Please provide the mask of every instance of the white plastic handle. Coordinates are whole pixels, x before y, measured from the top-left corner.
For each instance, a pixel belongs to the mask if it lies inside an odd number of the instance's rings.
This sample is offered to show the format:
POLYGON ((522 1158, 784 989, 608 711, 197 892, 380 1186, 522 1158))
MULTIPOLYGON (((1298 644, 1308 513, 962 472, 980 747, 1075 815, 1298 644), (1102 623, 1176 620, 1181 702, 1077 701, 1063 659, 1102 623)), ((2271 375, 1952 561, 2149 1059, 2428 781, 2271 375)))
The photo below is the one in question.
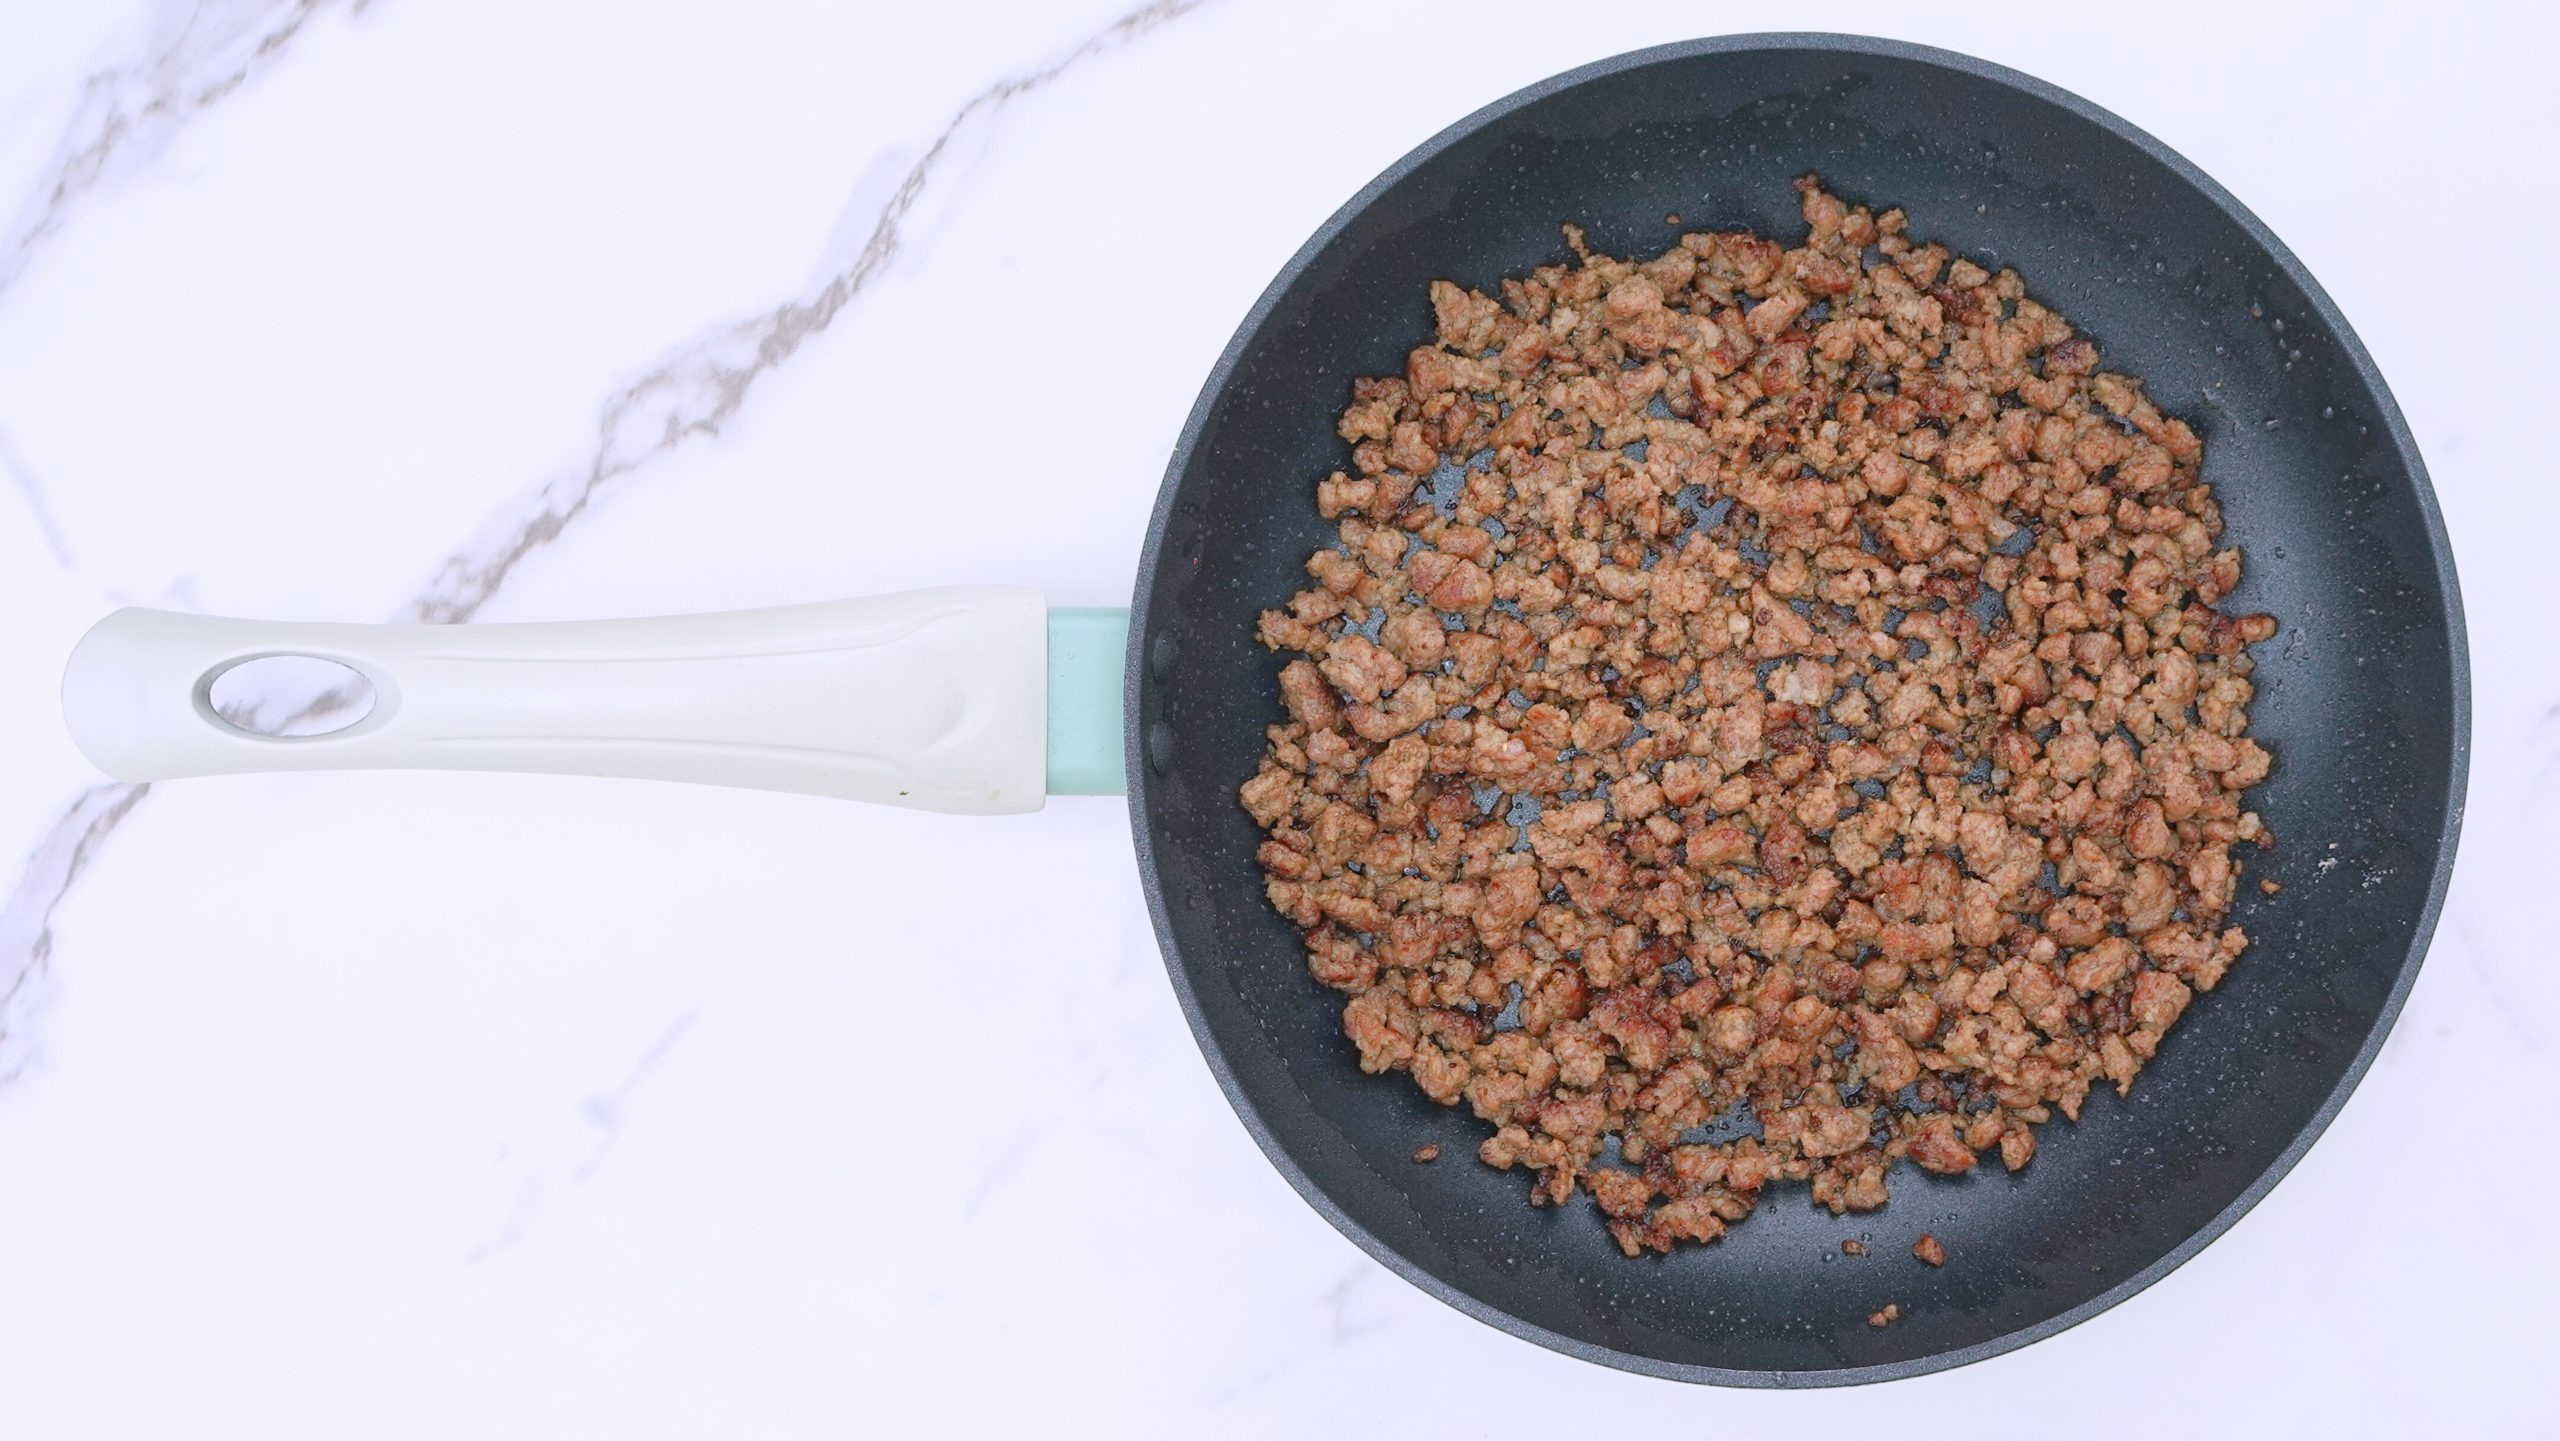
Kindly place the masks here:
POLYGON ((845 601, 722 614, 613 621, 442 626, 268 623, 131 608, 108 615, 82 639, 65 668, 62 703, 73 741, 101 769, 125 781, 299 769, 467 769, 666 779, 809 793, 970 815, 1035 811, 1043 805, 1046 740, 1045 607, 1039 592, 1015 587, 947 587, 845 601), (241 729, 214 712, 212 685, 232 665, 272 656, 317 657, 358 671, 374 689, 372 711, 348 728, 317 736, 276 737, 241 729))

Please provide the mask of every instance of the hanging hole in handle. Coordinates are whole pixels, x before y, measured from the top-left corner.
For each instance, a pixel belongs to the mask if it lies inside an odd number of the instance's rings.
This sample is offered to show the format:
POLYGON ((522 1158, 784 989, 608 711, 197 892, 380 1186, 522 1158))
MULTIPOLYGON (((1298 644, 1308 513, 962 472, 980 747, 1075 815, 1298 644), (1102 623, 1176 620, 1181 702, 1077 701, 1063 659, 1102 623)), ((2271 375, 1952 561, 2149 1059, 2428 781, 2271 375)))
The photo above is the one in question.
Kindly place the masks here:
POLYGON ((297 739, 335 734, 359 724, 371 714, 378 702, 373 684, 362 672, 342 662, 309 655, 286 654, 255 657, 230 664, 208 675, 202 693, 208 711, 233 730, 262 738, 297 739))

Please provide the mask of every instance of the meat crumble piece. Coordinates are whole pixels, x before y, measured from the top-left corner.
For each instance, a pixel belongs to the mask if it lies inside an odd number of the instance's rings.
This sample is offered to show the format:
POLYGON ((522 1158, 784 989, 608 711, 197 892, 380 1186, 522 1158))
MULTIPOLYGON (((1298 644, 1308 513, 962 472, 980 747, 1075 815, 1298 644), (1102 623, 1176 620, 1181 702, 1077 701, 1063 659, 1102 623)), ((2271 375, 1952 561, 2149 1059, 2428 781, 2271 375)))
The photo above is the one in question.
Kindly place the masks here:
POLYGON ((2222 609, 2242 578, 2192 431, 2008 272, 1914 241, 1901 212, 1856 205, 1799 181, 1805 238, 1792 248, 1744 232, 1692 233, 1650 260, 1614 259, 1567 230, 1575 258, 1477 292, 1444 280, 1430 287, 1435 333, 1395 374, 1356 380, 1338 426, 1349 460, 1315 487, 1336 541, 1307 560, 1308 587, 1260 617, 1259 638, 1287 655, 1262 765, 1239 794, 1260 829, 1269 903, 1302 932, 1312 976, 1344 994, 1343 1027, 1365 1072, 1394 1072, 1484 1123, 1483 1162, 1527 1171, 1536 1203, 1587 1193, 1628 1255, 1717 1239, 1781 1182, 1835 1213, 1876 1209, 1901 1162, 1944 1174, 2031 1164, 2037 1125, 2078 1115, 2093 1085, 2127 1091, 2164 1036, 2249 945, 2227 918, 2240 875, 2230 848, 2273 840, 2244 798, 2275 760, 2248 732, 2252 657, 2276 622, 2222 609))
POLYGON ((1852 1238, 1843 1240, 1840 1244, 1840 1249, 1844 1254, 1854 1257, 1862 1257, 1868 1254, 1868 1246, 1863 1242, 1852 1238))
POLYGON ((1900 1318, 1901 1311, 1897 1303, 1889 1303, 1869 1315, 1868 1324, 1872 1327, 1881 1328, 1889 1325, 1900 1318))
POLYGON ((1911 1249, 1913 1255, 1922 1262, 1933 1267, 1940 1267, 1945 1264, 1946 1254, 1943 1244, 1932 1234, 1923 1233, 1913 1245, 1911 1249))
POLYGON ((1417 1148, 1413 1153, 1411 1159, 1416 1163, 1429 1163, 1437 1160, 1442 1152, 1438 1143, 1430 1143, 1417 1148))

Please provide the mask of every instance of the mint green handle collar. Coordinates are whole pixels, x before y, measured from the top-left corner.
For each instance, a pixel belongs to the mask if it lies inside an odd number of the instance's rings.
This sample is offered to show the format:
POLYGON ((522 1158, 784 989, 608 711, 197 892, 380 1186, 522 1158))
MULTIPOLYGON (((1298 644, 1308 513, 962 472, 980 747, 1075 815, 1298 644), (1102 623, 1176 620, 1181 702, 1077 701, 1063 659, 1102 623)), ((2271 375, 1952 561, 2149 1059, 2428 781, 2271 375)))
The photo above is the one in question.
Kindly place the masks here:
POLYGON ((1129 612, 1115 608, 1068 608, 1047 611, 1046 788, 1049 795, 1124 795, 1123 688, 1129 612))

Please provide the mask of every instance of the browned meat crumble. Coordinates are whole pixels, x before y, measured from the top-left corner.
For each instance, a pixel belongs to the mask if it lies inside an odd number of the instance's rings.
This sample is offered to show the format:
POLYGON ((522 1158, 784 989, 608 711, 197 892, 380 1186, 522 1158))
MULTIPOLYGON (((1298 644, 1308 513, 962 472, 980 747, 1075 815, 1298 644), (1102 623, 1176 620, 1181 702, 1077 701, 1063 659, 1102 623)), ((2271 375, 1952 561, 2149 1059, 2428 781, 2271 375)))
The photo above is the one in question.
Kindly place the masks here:
POLYGON ((1868 1324, 1872 1327, 1882 1328, 1891 1324, 1900 1317, 1901 1311, 1897 1303, 1888 1303, 1868 1317, 1868 1324))
POLYGON ((1912 1253, 1918 1260, 1933 1267, 1942 1267, 1947 1259, 1944 1245, 1933 1234, 1925 1233, 1911 1246, 1912 1253))
POLYGON ((1312 586, 1260 618, 1287 713, 1241 798, 1261 828, 1269 901, 1303 931, 1314 978, 1348 994, 1342 1024, 1368 1072, 1393 1071, 1488 1123, 1481 1160, 1533 1173, 1533 1202, 1589 1192, 1627 1254, 1719 1237, 1775 1180, 1801 1181, 1833 1212, 1880 1207, 1895 1161, 1960 1174, 1993 1153, 2011 1171, 2029 1164, 2039 1123, 2077 1114, 2093 1082, 2125 1090, 2197 992, 2211 990, 2248 941, 2222 922, 2235 890, 2234 843, 2271 841, 2241 798, 2271 760, 2246 734, 2251 644, 2274 633, 2272 618, 2217 610, 2240 578, 2190 427, 2160 410, 2020 280, 1906 237, 1903 213, 1850 205, 1802 180, 1806 237, 1795 249, 1745 233, 1697 233, 1641 263, 1588 252, 1483 293, 1434 283, 1438 335, 1395 376, 1359 380, 1339 424, 1353 462, 1316 485, 1340 542, 1309 557, 1312 586))

